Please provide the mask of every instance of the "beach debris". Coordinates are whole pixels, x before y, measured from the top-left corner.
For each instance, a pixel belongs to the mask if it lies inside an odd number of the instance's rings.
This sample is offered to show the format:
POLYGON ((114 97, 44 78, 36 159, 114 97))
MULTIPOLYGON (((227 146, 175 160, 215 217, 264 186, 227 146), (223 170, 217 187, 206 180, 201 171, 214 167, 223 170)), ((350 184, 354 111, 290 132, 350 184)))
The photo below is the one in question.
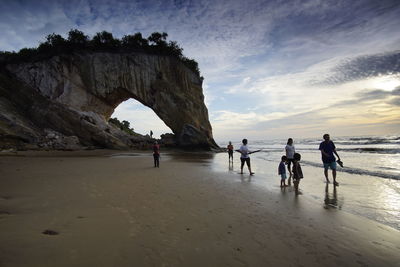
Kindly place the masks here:
POLYGON ((46 230, 42 232, 43 234, 50 235, 56 235, 60 234, 56 231, 52 230, 46 230))

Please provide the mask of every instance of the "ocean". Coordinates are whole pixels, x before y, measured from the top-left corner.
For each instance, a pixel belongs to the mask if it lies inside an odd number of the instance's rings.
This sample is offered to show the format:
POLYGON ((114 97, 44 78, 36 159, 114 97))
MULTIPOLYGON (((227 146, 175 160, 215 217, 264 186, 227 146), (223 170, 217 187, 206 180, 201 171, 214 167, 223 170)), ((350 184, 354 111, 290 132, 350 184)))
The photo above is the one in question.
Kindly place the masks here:
MULTIPOLYGON (((337 167, 337 178, 340 184, 336 189, 325 183, 321 154, 318 148, 322 138, 314 138, 294 139, 294 145, 297 153, 301 153, 301 163, 304 175, 300 187, 303 192, 301 197, 310 199, 319 203, 326 209, 334 208, 362 216, 379 222, 400 230, 400 135, 392 135, 390 136, 365 136, 339 137, 331 136, 331 140, 335 143, 339 155, 344 164, 343 168, 337 167), (335 205, 327 205, 330 200, 335 205)), ((249 140, 249 150, 262 150, 251 155, 252 169, 257 173, 252 180, 253 184, 275 190, 279 190, 279 178, 277 174, 277 169, 281 156, 285 154, 287 139, 265 140, 249 140)), ((227 156, 224 152, 219 154, 214 161, 218 169, 225 169, 224 165, 228 165, 227 156)), ((234 153, 234 165, 228 169, 235 175, 240 170, 239 153, 234 153)), ((235 150, 239 148, 242 140, 231 140, 235 150)), ((225 142, 219 142, 220 147, 226 147, 229 140, 225 142)), ((328 176, 332 182, 331 170, 328 176)))
MULTIPOLYGON (((400 179, 400 136, 362 136, 358 137, 338 137, 332 140, 335 144, 338 153, 344 163, 344 168, 338 168, 338 171, 356 174, 362 174, 391 179, 400 179)), ((261 151, 251 156, 270 161, 279 162, 281 156, 286 154, 284 148, 288 139, 282 140, 277 139, 275 140, 249 140, 249 150, 257 150, 261 149, 261 151)), ((303 139, 294 140, 294 145, 297 153, 300 153, 302 157, 302 163, 317 167, 322 167, 321 154, 318 149, 322 139, 305 138, 303 139)), ((233 142, 235 149, 240 147, 242 141, 233 142)), ((218 144, 222 147, 226 147, 229 142, 222 142, 218 144)))

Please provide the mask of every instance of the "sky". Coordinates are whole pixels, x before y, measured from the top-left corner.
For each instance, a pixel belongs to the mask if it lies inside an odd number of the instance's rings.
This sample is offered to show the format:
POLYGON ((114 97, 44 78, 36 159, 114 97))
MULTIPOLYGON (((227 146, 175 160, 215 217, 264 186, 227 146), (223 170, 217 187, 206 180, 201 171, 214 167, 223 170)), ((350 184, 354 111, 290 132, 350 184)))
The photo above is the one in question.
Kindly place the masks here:
MULTIPOLYGON (((91 36, 98 32, 105 30, 113 33, 114 37, 121 38, 125 35, 140 32, 146 37, 153 32, 168 32, 168 40, 177 41, 186 56, 197 61, 204 80, 203 89, 214 136, 217 142, 247 138, 251 140, 286 138, 318 137, 327 132, 333 136, 372 135, 391 135, 400 134, 400 0, 308 0, 250 0, 212 1, 156 0, 104 1, 100 0, 36 1, 0 0, 0 51, 16 51, 25 47, 36 47, 48 34, 57 33, 66 37, 69 29, 78 29, 91 36)), ((128 100, 117 107, 113 115, 122 120, 128 120, 136 131, 144 134, 152 130, 155 136, 171 131, 151 109, 134 100, 128 100)))

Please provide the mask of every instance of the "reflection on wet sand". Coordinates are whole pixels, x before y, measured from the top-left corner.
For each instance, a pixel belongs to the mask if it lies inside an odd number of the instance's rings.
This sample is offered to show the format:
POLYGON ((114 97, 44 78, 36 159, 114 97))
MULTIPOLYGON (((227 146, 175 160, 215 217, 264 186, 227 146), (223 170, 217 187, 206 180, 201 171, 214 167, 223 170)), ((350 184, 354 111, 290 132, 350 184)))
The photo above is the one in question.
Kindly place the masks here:
POLYGON ((230 161, 229 164, 228 169, 229 171, 233 171, 233 162, 230 161))
POLYGON ((252 177, 251 175, 247 175, 241 174, 241 181, 242 183, 247 182, 251 182, 252 178, 252 177))
POLYGON ((179 151, 175 152, 169 152, 166 154, 174 160, 177 160, 187 162, 200 162, 202 163, 209 162, 215 158, 216 153, 210 152, 186 152, 179 151))
POLYGON ((338 204, 337 191, 337 187, 336 185, 332 185, 333 187, 333 192, 331 193, 329 193, 329 184, 327 183, 325 188, 325 192, 324 207, 326 209, 333 208, 337 208, 341 209, 341 205, 342 206, 340 202, 338 204))

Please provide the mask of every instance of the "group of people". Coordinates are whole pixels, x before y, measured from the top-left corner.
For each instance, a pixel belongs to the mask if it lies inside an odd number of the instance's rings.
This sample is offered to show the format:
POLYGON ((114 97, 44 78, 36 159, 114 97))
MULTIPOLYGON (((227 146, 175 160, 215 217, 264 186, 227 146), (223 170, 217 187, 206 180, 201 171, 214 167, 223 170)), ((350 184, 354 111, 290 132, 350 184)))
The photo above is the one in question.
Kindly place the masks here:
MULTIPOLYGON (((300 181, 303 177, 302 169, 300 163, 301 157, 300 153, 296 153, 292 138, 289 138, 285 147, 286 155, 282 156, 278 169, 278 175, 281 175, 280 187, 286 187, 286 181, 287 177, 285 164, 286 165, 289 173, 288 184, 290 187, 292 178, 296 195, 301 194, 299 190, 299 185, 300 181)), ((324 173, 327 183, 331 183, 328 177, 329 168, 332 170, 333 183, 336 187, 340 184, 336 181, 336 163, 343 165, 336 150, 335 144, 330 139, 330 134, 324 134, 323 137, 324 141, 320 143, 319 147, 324 167, 324 173), (335 154, 339 158, 336 162, 335 154)), ((241 174, 243 174, 243 167, 246 162, 250 175, 254 175, 254 172, 251 171, 251 167, 249 154, 260 151, 261 150, 249 151, 248 146, 247 148, 248 140, 243 138, 241 148, 235 151, 241 153, 240 159, 241 161, 241 174)), ((232 144, 230 141, 227 147, 228 153, 228 160, 233 162, 233 155, 234 149, 232 144)))

